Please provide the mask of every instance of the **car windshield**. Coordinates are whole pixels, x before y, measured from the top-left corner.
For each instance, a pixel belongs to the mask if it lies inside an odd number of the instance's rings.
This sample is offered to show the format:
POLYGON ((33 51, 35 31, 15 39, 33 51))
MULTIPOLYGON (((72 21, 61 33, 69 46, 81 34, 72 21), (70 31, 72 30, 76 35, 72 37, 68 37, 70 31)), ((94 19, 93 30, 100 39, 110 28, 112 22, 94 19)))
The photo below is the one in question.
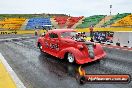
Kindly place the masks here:
POLYGON ((61 32, 61 37, 64 38, 70 38, 74 36, 76 36, 76 32, 63 32, 62 34, 61 32))

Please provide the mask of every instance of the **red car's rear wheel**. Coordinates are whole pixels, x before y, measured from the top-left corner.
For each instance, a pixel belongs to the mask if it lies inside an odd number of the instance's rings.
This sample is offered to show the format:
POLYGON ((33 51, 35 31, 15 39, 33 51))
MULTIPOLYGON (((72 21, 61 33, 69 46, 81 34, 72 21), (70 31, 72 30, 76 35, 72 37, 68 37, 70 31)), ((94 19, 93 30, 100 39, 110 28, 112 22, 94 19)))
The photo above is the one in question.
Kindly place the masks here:
POLYGON ((38 46, 41 52, 42 52, 42 46, 39 42, 38 46))

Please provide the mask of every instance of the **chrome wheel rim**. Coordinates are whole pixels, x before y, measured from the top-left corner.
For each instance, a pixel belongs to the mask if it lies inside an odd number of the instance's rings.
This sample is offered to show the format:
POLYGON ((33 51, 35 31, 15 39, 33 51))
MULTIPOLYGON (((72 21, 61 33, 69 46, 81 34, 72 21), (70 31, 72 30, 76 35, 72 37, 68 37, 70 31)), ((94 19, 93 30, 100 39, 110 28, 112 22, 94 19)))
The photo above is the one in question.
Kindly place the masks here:
POLYGON ((42 47, 41 44, 39 44, 39 47, 42 51, 42 47))
POLYGON ((42 49, 42 46, 40 46, 40 49, 42 49))
POLYGON ((70 53, 68 53, 68 58, 67 58, 70 63, 73 63, 74 61, 74 56, 70 53))

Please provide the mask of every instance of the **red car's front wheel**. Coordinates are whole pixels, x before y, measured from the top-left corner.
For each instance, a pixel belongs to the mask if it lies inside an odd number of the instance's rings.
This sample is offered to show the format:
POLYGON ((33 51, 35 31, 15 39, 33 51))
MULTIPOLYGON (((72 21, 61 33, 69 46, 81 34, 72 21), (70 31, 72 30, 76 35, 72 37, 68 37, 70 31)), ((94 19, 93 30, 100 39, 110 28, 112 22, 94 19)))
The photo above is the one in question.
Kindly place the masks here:
POLYGON ((72 53, 68 53, 67 58, 68 62, 70 63, 74 63, 75 61, 74 55, 72 53))

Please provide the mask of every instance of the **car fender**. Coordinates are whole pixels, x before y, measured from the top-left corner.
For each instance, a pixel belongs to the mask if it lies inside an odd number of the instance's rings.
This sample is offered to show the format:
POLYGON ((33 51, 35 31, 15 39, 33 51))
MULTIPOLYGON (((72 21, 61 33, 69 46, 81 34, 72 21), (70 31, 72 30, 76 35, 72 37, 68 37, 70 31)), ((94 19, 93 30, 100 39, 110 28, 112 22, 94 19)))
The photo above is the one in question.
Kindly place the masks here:
POLYGON ((107 56, 107 54, 103 48, 100 44, 97 44, 96 54, 97 53, 99 55, 104 55, 103 58, 107 56))
POLYGON ((100 44, 96 44, 97 49, 96 47, 95 52, 101 54, 105 53, 105 52, 101 45, 100 44))
POLYGON ((37 42, 37 47, 39 42, 43 47, 44 43, 44 39, 41 37, 40 37, 37 42))
POLYGON ((66 53, 72 53, 74 55, 75 59, 79 59, 84 57, 83 53, 78 49, 73 47, 69 47, 67 48, 66 48, 60 51, 59 53, 59 57, 63 59, 66 53))

